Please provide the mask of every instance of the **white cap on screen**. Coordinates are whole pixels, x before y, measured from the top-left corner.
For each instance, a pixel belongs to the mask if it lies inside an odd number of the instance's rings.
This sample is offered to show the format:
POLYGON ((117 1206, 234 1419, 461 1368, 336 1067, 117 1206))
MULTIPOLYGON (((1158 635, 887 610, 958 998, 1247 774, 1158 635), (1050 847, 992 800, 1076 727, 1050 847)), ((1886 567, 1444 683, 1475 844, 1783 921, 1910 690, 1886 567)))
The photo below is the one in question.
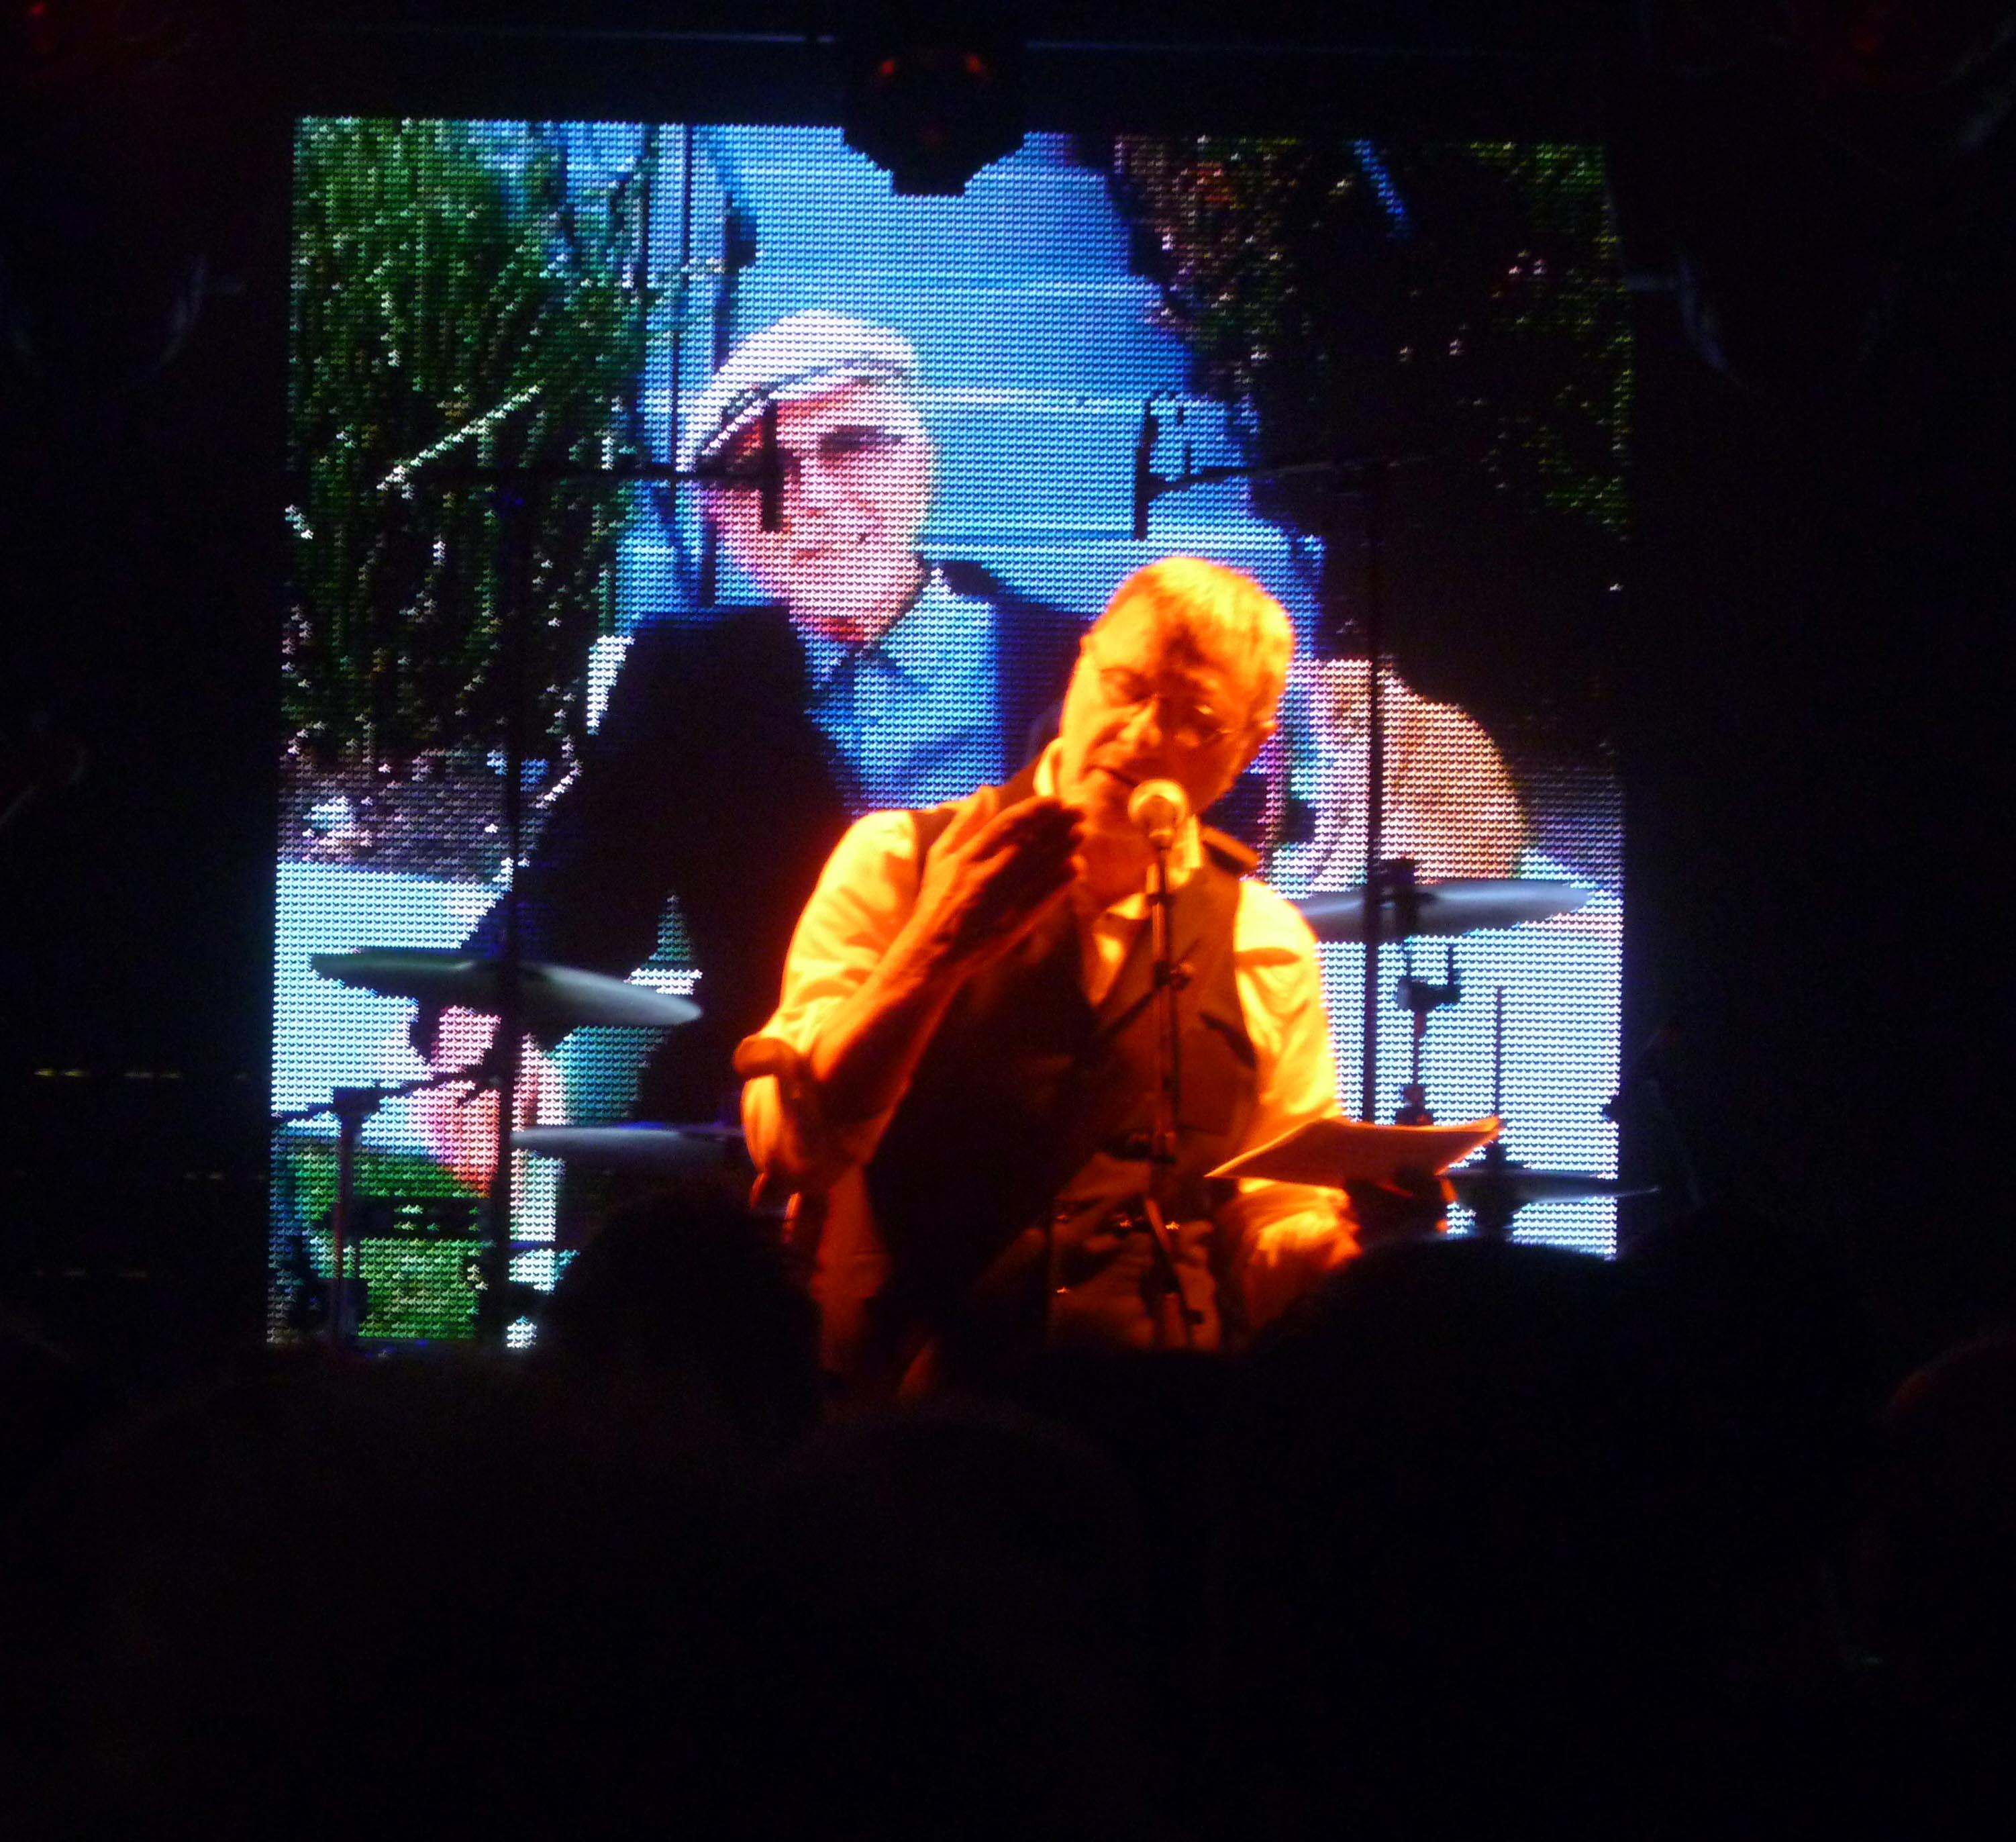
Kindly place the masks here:
POLYGON ((1131 792, 1127 806, 1129 820, 1145 833, 1155 849, 1166 850, 1172 845, 1175 834, 1190 815, 1190 801, 1185 789, 1173 780, 1157 777, 1141 783, 1131 792))

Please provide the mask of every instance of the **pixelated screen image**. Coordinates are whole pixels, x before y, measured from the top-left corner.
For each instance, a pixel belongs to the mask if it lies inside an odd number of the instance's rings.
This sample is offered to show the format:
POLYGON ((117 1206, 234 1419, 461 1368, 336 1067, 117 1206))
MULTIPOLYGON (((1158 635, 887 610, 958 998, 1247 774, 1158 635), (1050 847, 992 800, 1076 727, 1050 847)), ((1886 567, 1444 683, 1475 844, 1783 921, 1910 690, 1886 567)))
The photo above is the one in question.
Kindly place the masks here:
MULTIPOLYGON (((1045 740, 1083 629, 1127 574, 1164 555, 1197 555, 1249 572, 1288 609, 1299 640, 1276 736, 1216 812, 1291 899, 1361 886, 1366 862, 1370 629, 1384 633, 1384 857, 1407 861, 1420 885, 1512 878, 1570 885, 1553 913, 1384 948, 1373 1111, 1390 1120, 1414 1069, 1440 1120, 1502 1112, 1513 1156, 1559 1172, 1612 1173, 1622 914, 1621 806, 1610 759, 1605 642, 1621 589, 1631 353, 1598 150, 1576 146, 1034 135, 952 198, 910 197, 826 128, 310 119, 297 126, 292 240, 290 569, 275 1001, 276 1139, 271 1328, 298 1332, 328 1265, 337 1166, 337 1089, 397 1089, 481 1061, 495 1029, 478 1009, 324 976, 311 957, 382 949, 524 956, 698 1005, 677 1027, 532 1018, 520 1117, 546 1124, 733 1122, 733 1044, 767 1015, 807 880, 851 816, 945 801, 1011 775, 1045 740)), ((416 1339, 470 1334, 495 1107, 454 1084, 372 1096, 355 1164, 364 1336, 416 1339)), ((607 1173, 524 1152, 513 1158, 513 1278, 548 1288, 607 1195, 607 1173)), ((1322 946, 1342 1106, 1362 1110, 1362 947, 1322 946)), ((1538 1202, 1517 1217, 1518 1237, 1607 1252, 1614 1202, 1538 1202)))

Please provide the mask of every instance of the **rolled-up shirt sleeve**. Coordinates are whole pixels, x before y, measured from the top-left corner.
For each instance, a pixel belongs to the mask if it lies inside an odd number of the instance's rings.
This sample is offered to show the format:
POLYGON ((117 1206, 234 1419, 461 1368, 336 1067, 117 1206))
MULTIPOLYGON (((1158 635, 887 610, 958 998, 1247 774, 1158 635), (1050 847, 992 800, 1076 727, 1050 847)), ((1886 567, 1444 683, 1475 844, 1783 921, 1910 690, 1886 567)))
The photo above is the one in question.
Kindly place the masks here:
MULTIPOLYGON (((1304 1123, 1339 1113, 1331 1042, 1313 935, 1301 914, 1269 886, 1250 880, 1243 885, 1235 933, 1235 975, 1257 1064, 1258 1090, 1243 1150, 1256 1148, 1304 1123)), ((1249 1314, 1260 1323, 1356 1249, 1353 1224, 1341 1190, 1245 1178, 1219 1217, 1237 1238, 1249 1314)))
MULTIPOLYGON (((760 1033, 781 1040, 801 1057, 808 1055, 830 1015, 857 990, 887 952, 915 907, 919 878, 917 831, 912 813, 879 811, 856 821, 837 845, 796 928, 787 956, 779 1007, 760 1033)), ((743 1124, 751 1157, 767 1180, 790 1190, 817 1195, 830 1188, 844 1173, 866 1163, 887 1123, 890 1112, 836 1126, 826 1119, 810 1080, 766 1076, 746 1083, 743 1097, 743 1124)))

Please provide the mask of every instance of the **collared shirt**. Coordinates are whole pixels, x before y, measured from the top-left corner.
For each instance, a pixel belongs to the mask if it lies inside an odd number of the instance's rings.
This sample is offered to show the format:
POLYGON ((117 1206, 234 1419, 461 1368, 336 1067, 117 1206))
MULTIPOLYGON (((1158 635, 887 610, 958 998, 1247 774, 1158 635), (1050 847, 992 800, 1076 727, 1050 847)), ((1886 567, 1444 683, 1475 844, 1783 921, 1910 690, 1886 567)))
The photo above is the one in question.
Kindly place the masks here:
POLYGON ((957 799, 1001 779, 1010 766, 1002 759, 995 634, 992 608, 985 600, 956 593, 934 568, 910 605, 873 641, 855 647, 801 626, 808 663, 808 711, 854 775, 860 809, 927 806, 957 799))
MULTIPOLYGON (((763 1031, 808 1054, 826 1022, 884 957, 914 908, 920 880, 916 829, 911 813, 882 810, 855 822, 835 849, 801 919, 787 961, 780 1005, 763 1031)), ((1338 1113, 1335 1077, 1313 937, 1299 912, 1264 882, 1243 881, 1233 923, 1233 979, 1256 1063, 1257 1096, 1240 1151, 1254 1148, 1309 1120, 1338 1113)), ((745 1087, 743 1116, 751 1157, 773 1183, 818 1197, 827 1221, 850 1246, 874 1239, 865 1168, 895 1108, 869 1120, 831 1127, 819 1117, 815 1093, 789 1100, 773 1077, 745 1087)), ((1310 1186, 1244 1179, 1217 1219, 1237 1239, 1254 1321, 1261 1321, 1355 1247, 1340 1192, 1310 1186)), ((1110 989, 1146 916, 1145 896, 1137 893, 1096 913, 1088 900, 1077 910, 1082 985, 1095 1005, 1110 989)), ((1179 836, 1171 867, 1179 884, 1201 862, 1201 845, 1194 820, 1179 836)), ((1037 791, 1055 791, 1056 745, 1038 765, 1037 791)))

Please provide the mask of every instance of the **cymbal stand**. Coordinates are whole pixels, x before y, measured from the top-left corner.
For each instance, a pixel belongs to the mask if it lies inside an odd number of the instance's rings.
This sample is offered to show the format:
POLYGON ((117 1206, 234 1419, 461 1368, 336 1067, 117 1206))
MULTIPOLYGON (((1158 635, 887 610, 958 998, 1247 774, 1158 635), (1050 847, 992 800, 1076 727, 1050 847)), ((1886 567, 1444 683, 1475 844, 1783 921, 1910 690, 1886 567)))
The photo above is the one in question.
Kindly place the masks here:
POLYGON ((369 1087, 336 1087, 332 1093, 332 1106, 338 1122, 337 1188, 330 1219, 331 1284, 327 1319, 328 1340, 333 1346, 346 1346, 355 1335, 355 1322, 351 1307, 353 1287, 361 1287, 362 1278, 361 1236, 350 1233, 355 1204, 356 1162, 364 1123, 378 1108, 380 1097, 369 1087), (355 1259, 355 1272, 347 1270, 346 1254, 355 1259))
POLYGON ((1411 1014, 1409 1079, 1402 1090, 1402 1106, 1395 1112, 1395 1123, 1403 1125, 1428 1125, 1435 1123, 1435 1116, 1428 1105, 1424 1077, 1424 1044, 1428 1022, 1434 1011, 1456 1003, 1462 995, 1453 945, 1445 945, 1443 978, 1439 983, 1417 976, 1413 969, 1412 943, 1402 939, 1403 971, 1395 992, 1399 1004, 1411 1014))
MULTIPOLYGON (((1521 1203, 1507 1174, 1514 1166, 1505 1147, 1502 1133, 1485 1148, 1481 1159, 1485 1177, 1471 1190, 1469 1198, 1474 1233, 1479 1238, 1503 1242, 1509 1237, 1511 1222, 1521 1203)), ((1503 1080, 1505 1034, 1505 992, 1501 986, 1494 991, 1492 1116, 1503 1119, 1503 1080)))
POLYGON ((778 442, 779 413, 773 400, 761 412, 756 460, 740 467, 698 470, 653 463, 592 470, 562 464, 497 465, 436 464, 458 452, 475 424, 441 441, 387 476, 408 483, 429 476, 445 486, 478 485, 492 488, 498 523, 498 615, 505 702, 502 827, 507 853, 495 1032, 489 1063, 499 1098, 495 1163, 486 1202, 486 1244, 481 1263, 484 1292, 477 1312, 479 1339, 502 1344, 511 1321, 513 1173, 512 1137, 523 1069, 520 896, 519 884, 524 854, 523 791, 526 692, 524 628, 534 614, 531 507, 536 492, 549 486, 627 481, 674 483, 700 478, 754 486, 758 490, 761 528, 768 532, 781 529, 785 470, 778 442))
POLYGON ((268 1123, 276 1129, 333 1113, 338 1123, 337 1184, 329 1216, 330 1254, 329 1302, 322 1328, 332 1346, 347 1346, 354 1339, 358 1325, 352 1311, 352 1296, 362 1285, 361 1242, 356 1233, 356 1167, 363 1127, 387 1101, 461 1082, 482 1083, 489 1080, 490 1061, 487 1056, 473 1063, 390 1086, 335 1087, 327 1103, 273 1116, 268 1123))

